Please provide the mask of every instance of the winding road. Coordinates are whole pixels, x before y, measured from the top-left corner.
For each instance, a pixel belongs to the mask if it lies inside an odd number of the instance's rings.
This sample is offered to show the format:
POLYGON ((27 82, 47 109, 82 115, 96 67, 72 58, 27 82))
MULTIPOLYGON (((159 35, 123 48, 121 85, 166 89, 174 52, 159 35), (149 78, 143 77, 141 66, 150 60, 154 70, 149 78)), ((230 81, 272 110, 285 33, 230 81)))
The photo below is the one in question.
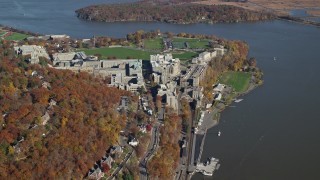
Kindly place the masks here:
POLYGON ((149 179, 147 169, 147 165, 148 161, 149 161, 156 151, 158 147, 159 143, 159 139, 160 133, 159 128, 160 130, 160 124, 161 123, 157 122, 153 129, 152 134, 152 136, 151 141, 149 145, 148 150, 145 155, 143 159, 140 162, 139 166, 140 176, 140 180, 147 180, 149 179))

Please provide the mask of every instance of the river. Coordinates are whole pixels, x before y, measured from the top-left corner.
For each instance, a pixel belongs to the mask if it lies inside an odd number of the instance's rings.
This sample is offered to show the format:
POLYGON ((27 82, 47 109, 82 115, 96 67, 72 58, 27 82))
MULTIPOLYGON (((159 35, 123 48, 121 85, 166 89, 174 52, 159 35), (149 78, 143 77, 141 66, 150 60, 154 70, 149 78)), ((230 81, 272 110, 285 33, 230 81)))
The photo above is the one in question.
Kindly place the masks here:
MULTIPOLYGON (((230 39, 238 39, 247 41, 250 46, 250 56, 255 56, 258 60, 258 66, 263 68, 265 84, 245 96, 242 102, 233 104, 233 108, 227 108, 222 114, 220 124, 209 130, 204 148, 203 158, 213 156, 220 159, 222 167, 211 177, 206 177, 196 174, 193 179, 240 180, 263 180, 276 179, 280 180, 320 179, 319 167, 320 157, 320 70, 320 28, 282 21, 261 22, 257 23, 220 24, 209 25, 205 24, 180 25, 157 23, 106 23, 88 22, 79 20, 75 17, 74 10, 92 3, 90 0, 57 0, 53 1, 35 0, 0 0, 0 23, 22 29, 45 34, 66 34, 79 38, 90 37, 94 35, 105 35, 117 37, 123 37, 127 33, 141 29, 152 30, 160 29, 161 31, 182 32, 212 34, 230 39), (219 129, 222 133, 221 137, 216 137, 219 129)), ((100 0, 94 2, 108 2, 100 0)))

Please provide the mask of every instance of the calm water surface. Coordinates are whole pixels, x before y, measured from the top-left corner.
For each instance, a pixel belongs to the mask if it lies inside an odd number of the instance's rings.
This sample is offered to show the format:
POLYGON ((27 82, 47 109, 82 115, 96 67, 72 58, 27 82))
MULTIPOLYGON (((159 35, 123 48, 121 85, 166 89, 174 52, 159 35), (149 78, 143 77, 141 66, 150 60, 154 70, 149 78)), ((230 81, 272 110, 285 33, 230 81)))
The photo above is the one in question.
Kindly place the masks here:
MULTIPOLYGON (((203 154, 204 158, 211 156, 221 159, 221 168, 211 177, 204 177, 198 174, 192 179, 257 180, 268 180, 272 179, 281 180, 320 179, 319 167, 320 157, 320 65, 320 28, 280 21, 256 23, 228 24, 221 24, 209 25, 205 24, 185 25, 177 25, 157 23, 103 23, 87 22, 77 19, 74 14, 74 10, 92 3, 92 1, 86 0, 1 0, 0 5, 0 23, 22 29, 45 34, 68 34, 74 37, 82 38, 94 35, 107 35, 117 37, 122 37, 126 34, 140 29, 149 30, 159 29, 163 31, 213 34, 230 39, 239 39, 247 41, 250 46, 250 55, 258 58, 258 64, 264 71, 265 84, 245 97, 243 102, 234 104, 235 108, 229 108, 222 113, 220 125, 209 130, 203 154), (222 131, 222 136, 218 138, 216 134, 218 130, 222 131)), ((94 3, 111 2, 127 2, 125 1, 108 1, 98 0, 94 3)))

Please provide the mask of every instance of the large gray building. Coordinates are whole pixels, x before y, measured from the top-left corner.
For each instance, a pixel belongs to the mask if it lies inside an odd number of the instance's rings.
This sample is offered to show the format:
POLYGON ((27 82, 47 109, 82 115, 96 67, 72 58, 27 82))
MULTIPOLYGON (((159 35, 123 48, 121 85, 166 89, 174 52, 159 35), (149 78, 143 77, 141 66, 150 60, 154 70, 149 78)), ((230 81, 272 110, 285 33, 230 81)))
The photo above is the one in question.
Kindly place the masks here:
POLYGON ((105 78, 110 77, 111 79, 110 86, 114 86, 124 90, 127 90, 132 92, 136 92, 140 89, 145 87, 144 79, 142 72, 142 60, 134 59, 118 60, 98 60, 94 57, 87 56, 82 52, 71 52, 69 53, 58 53, 53 55, 53 63, 55 68, 60 69, 67 69, 71 70, 75 72, 87 72, 100 77, 105 78))
POLYGON ((164 55, 159 54, 155 55, 151 55, 150 57, 150 61, 152 68, 153 74, 153 78, 155 82, 156 83, 160 83, 164 84, 168 82, 174 77, 178 76, 180 73, 181 72, 180 67, 180 60, 176 58, 175 60, 172 55, 173 54, 166 54, 164 55))
POLYGON ((201 81, 202 81, 205 76, 206 72, 207 66, 206 64, 193 64, 188 70, 184 77, 182 79, 182 83, 184 86, 188 86, 190 85, 195 86, 199 86, 201 81))
POLYGON ((38 64, 40 60, 39 61, 39 57, 43 57, 49 60, 50 59, 48 53, 47 53, 45 48, 41 46, 31 45, 21 45, 23 46, 18 46, 14 47, 16 54, 21 55, 29 55, 31 56, 30 61, 31 64, 38 64))

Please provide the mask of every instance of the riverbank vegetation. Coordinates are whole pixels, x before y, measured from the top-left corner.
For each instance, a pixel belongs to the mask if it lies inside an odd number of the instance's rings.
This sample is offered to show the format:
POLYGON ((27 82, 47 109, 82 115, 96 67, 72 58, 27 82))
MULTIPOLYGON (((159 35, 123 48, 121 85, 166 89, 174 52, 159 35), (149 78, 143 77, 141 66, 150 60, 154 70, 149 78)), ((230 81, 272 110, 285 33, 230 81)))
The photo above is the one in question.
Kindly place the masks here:
POLYGON ((204 94, 210 101, 213 100, 212 89, 212 85, 219 81, 220 76, 220 82, 232 86, 237 93, 242 93, 246 91, 249 87, 249 82, 254 81, 255 84, 262 84, 262 73, 256 66, 256 62, 255 58, 248 58, 249 46, 245 42, 241 41, 230 41, 224 40, 223 43, 228 50, 228 51, 224 56, 220 57, 213 58, 210 62, 206 72, 206 78, 199 84, 204 87, 204 94))
POLYGON ((20 41, 25 39, 31 36, 35 36, 38 34, 25 31, 12 28, 8 27, 5 27, 0 25, 0 39, 2 39, 12 41, 20 41))
POLYGON ((275 17, 271 14, 263 11, 253 11, 233 6, 221 5, 207 5, 191 3, 176 3, 164 2, 144 1, 140 1, 142 2, 119 4, 95 5, 76 10, 77 17, 83 19, 93 21, 113 22, 120 21, 151 21, 171 23, 178 23, 183 24, 204 22, 205 23, 212 23, 225 22, 229 23, 234 22, 253 21, 273 19, 275 17))

